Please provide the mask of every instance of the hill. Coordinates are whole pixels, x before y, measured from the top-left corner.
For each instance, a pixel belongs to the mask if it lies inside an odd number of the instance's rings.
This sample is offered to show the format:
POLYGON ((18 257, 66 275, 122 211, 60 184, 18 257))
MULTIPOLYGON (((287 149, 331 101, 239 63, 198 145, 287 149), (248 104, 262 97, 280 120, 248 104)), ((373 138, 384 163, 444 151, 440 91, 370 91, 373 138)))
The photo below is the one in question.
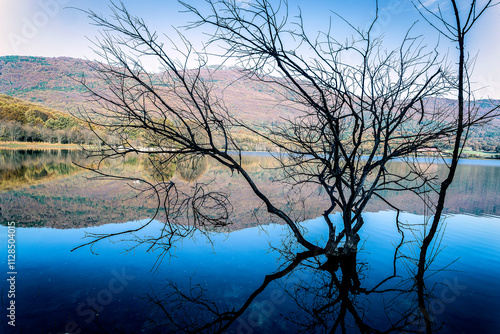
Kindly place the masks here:
POLYGON ((0 141, 42 142, 64 144, 74 143, 75 144, 92 143, 94 140, 90 131, 83 122, 70 115, 64 113, 57 110, 9 96, 0 94, 0 141))
MULTIPOLYGON (((73 120, 73 117, 69 116, 65 113, 55 109, 46 107, 40 104, 31 103, 24 100, 6 95, 0 94, 0 121, 15 121, 24 125, 27 124, 43 124, 51 120, 56 120, 62 117, 67 117, 73 120)), ((76 122, 75 118, 74 122, 76 122)))
POLYGON ((6 57, 0 57, 0 93, 23 99, 33 103, 38 103, 48 107, 60 110, 67 113, 75 111, 78 105, 85 102, 83 94, 85 90, 75 79, 79 76, 86 75, 91 81, 94 77, 85 60, 62 57, 58 58, 27 57, 21 56, 8 56, 6 57))
MULTIPOLYGON (((85 60, 65 57, 52 58, 19 56, 0 57, 0 93, 23 99, 29 102, 57 109, 64 113, 72 113, 77 111, 78 107, 88 105, 84 89, 77 79, 85 76, 87 84, 97 90, 105 88, 89 65, 89 61, 85 60)), ((282 98, 283 90, 276 89, 260 82, 242 78, 238 70, 224 69, 214 72, 210 79, 216 94, 223 96, 225 104, 234 116, 245 121, 259 125, 280 122, 281 117, 294 115, 297 111, 279 103, 282 98)), ((491 124, 474 129, 471 135, 470 145, 472 149, 493 151, 500 145, 500 118, 496 118, 491 124)), ((479 107, 478 113, 482 114, 496 105, 500 104, 500 100, 482 100, 477 102, 479 107)), ((439 99, 427 102, 431 105, 456 105, 455 100, 439 99)))
MULTIPOLYGON (((88 104, 84 87, 76 80, 84 76, 87 83, 94 89, 105 88, 89 65, 89 61, 65 57, 51 58, 16 56, 0 57, 0 93, 19 98, 70 113, 76 112, 78 107, 88 104)), ((256 82, 246 79, 241 79, 241 74, 234 70, 219 70, 210 78, 216 93, 223 95, 226 106, 236 114, 242 116, 243 120, 266 123, 279 120, 283 114, 293 112, 285 107, 278 105, 280 95, 260 82, 256 82)))

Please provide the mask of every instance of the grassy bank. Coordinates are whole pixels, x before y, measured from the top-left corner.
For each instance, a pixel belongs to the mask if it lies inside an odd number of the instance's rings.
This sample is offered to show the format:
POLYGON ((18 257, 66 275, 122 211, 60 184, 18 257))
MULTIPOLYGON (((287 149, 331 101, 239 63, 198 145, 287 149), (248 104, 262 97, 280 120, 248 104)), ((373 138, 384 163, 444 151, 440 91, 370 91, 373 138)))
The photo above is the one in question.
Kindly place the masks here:
POLYGON ((469 150, 465 149, 462 151, 462 155, 466 158, 488 159, 496 158, 500 153, 492 152, 478 151, 467 149, 469 150))
POLYGON ((22 142, 4 141, 0 141, 0 149, 67 149, 76 150, 80 149, 80 146, 76 144, 58 144, 54 143, 34 142, 22 142))
MULTIPOLYGON (((78 150, 82 148, 79 145, 75 144, 62 144, 39 142, 27 142, 5 141, 0 141, 0 149, 20 149, 18 150, 27 149, 61 149, 78 150)), ((462 158, 483 159, 489 159, 496 158, 500 153, 469 150, 464 150, 462 158)), ((252 150, 247 151, 243 150, 246 152, 257 152, 252 150)), ((451 152, 447 152, 450 153, 451 157, 451 152)))

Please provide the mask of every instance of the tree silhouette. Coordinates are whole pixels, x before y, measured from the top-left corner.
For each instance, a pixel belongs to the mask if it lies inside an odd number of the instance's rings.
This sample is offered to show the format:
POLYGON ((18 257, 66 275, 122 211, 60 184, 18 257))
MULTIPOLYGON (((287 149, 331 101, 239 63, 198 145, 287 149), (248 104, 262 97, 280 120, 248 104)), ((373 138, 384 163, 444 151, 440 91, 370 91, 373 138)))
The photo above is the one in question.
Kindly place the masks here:
MULTIPOLYGON (((122 3, 112 5, 113 14, 109 19, 91 11, 87 12, 93 23, 102 28, 102 35, 95 45, 102 62, 92 64, 107 90, 97 90, 82 80, 97 108, 82 111, 82 116, 93 129, 105 129, 117 140, 112 143, 100 136, 104 146, 87 152, 98 160, 90 167, 103 176, 114 176, 100 168, 102 162, 123 158, 130 153, 161 157, 155 168, 160 172, 167 165, 189 156, 209 158, 240 175, 271 216, 285 223, 298 243, 307 250, 333 256, 356 252, 359 239, 357 232, 363 227, 363 212, 370 200, 377 196, 393 209, 400 210, 385 197, 388 190, 412 192, 425 199, 427 193, 438 189, 431 162, 422 164, 419 155, 427 150, 442 157, 444 142, 450 140, 461 143, 463 130, 484 121, 485 117, 470 113, 465 118, 460 110, 458 122, 453 116, 453 110, 429 103, 429 99, 443 96, 453 88, 454 78, 435 50, 428 50, 408 31, 398 48, 385 51, 382 39, 371 32, 378 19, 378 2, 375 18, 365 31, 350 25, 353 35, 346 43, 337 39, 330 30, 326 30, 313 39, 309 37, 301 14, 294 22, 289 17, 286 1, 274 5, 266 0, 256 0, 243 7, 236 1, 208 1, 203 10, 181 2, 197 20, 187 28, 212 31, 206 47, 217 44, 222 47, 219 57, 237 63, 240 75, 267 85, 283 95, 283 102, 296 111, 295 116, 285 117, 280 124, 258 128, 237 118, 213 90, 210 69, 206 66, 208 54, 196 52, 190 42, 179 32, 180 44, 169 40, 168 45, 140 19, 130 14, 122 3), (330 234, 324 244, 311 243, 297 220, 269 199, 242 164, 242 151, 235 137, 236 131, 244 131, 260 138, 275 148, 275 157, 284 182, 296 188, 310 185, 320 188, 331 201, 322 214, 330 234), (131 140, 130 131, 137 131, 155 140, 155 147, 144 147, 131 140), (149 73, 142 64, 141 58, 155 58, 161 66, 161 73, 149 73), (394 160, 407 162, 408 172, 401 174, 391 173, 387 167, 394 160), (335 209, 342 213, 343 223, 338 230, 329 217, 335 209), (190 69, 192 59, 198 66, 190 69)), ((227 225, 228 194, 210 190, 206 184, 195 184, 190 193, 180 193, 175 180, 155 178, 155 182, 144 180, 138 190, 155 196, 167 222, 160 240, 168 243, 188 235, 198 228, 227 225), (178 219, 183 211, 188 219, 179 229, 178 219)), ((101 240, 106 235, 94 235, 95 239, 87 244, 101 240)))
MULTIPOLYGON (((446 178, 441 182, 435 211, 429 231, 425 236, 423 240, 418 264, 417 281, 422 282, 427 268, 426 261, 427 252, 438 230, 442 216, 448 189, 454 179, 462 151, 468 136, 470 128, 469 120, 474 117, 477 110, 469 81, 472 65, 466 58, 467 53, 465 43, 466 36, 478 20, 488 9, 497 4, 490 0, 480 6, 476 0, 472 0, 467 12, 462 13, 456 0, 450 0, 454 12, 449 20, 438 5, 438 13, 432 11, 418 0, 420 7, 419 11, 423 18, 445 38, 455 43, 459 52, 458 61, 458 79, 454 87, 456 91, 458 107, 457 120, 457 130, 453 142, 453 153, 446 178)), ((432 322, 425 308, 423 282, 419 287, 419 303, 425 320, 427 332, 432 333, 432 322)), ((485 114, 482 118, 487 119, 495 115, 499 105, 485 114)))

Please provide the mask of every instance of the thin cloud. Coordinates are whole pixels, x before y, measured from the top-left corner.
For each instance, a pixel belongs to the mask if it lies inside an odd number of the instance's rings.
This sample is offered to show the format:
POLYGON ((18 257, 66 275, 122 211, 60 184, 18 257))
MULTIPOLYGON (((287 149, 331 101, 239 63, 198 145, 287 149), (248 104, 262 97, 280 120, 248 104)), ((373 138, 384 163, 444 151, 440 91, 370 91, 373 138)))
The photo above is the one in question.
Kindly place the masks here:
POLYGON ((236 0, 236 4, 238 5, 242 8, 249 8, 251 3, 251 0, 236 0))
POLYGON ((439 0, 428 0, 419 4, 418 9, 421 9, 425 7, 426 9, 434 13, 439 13, 439 11, 444 11, 449 7, 449 3, 447 2, 443 2, 439 0))

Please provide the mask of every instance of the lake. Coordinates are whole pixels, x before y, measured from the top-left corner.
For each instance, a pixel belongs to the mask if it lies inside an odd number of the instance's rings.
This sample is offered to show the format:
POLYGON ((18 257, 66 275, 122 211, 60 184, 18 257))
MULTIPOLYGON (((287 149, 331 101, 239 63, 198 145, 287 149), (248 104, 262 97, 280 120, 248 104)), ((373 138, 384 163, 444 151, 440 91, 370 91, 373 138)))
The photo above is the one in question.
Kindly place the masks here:
MULTIPOLYGON (((406 227, 403 239, 396 226, 396 213, 379 201, 369 205, 364 216, 365 224, 360 232, 360 249, 353 261, 333 263, 322 256, 307 253, 291 240, 288 228, 271 219, 260 206, 258 199, 245 189, 243 180, 210 161, 203 161, 177 166, 168 172, 170 177, 183 181, 185 188, 211 181, 212 189, 224 189, 230 196, 232 207, 230 214, 231 227, 222 231, 196 231, 172 245, 163 241, 152 246, 151 240, 161 235, 164 218, 160 216, 134 235, 117 235, 89 247, 75 248, 89 241, 87 234, 111 234, 136 228, 149 222, 156 212, 156 201, 145 194, 139 196, 130 186, 138 187, 136 183, 101 178, 72 164, 88 162, 78 151, 28 151, 0 151, 0 238, 3 251, 0 262, 3 274, 1 304, 4 314, 0 325, 5 333, 174 333, 178 332, 277 333, 374 333, 378 332, 425 333, 426 327, 418 302, 418 285, 415 280, 418 245, 425 227, 427 208, 414 197, 402 193, 386 194, 389 199, 405 210, 398 219, 406 227), (9 275, 7 249, 10 239, 15 239, 15 274, 9 275), (15 300, 15 328, 9 325, 8 308, 11 300, 15 300), (14 275, 14 288, 7 280, 14 275), (17 227, 9 229, 9 222, 14 222, 17 227), (7 296, 15 288, 15 298, 7 296)), ((447 202, 446 217, 432 249, 423 290, 429 318, 436 333, 500 333, 500 327, 500 192, 500 160, 462 160, 447 202)), ((278 182, 272 159, 262 154, 244 155, 244 164, 258 184, 273 200, 303 223, 309 240, 324 240, 327 233, 321 217, 326 201, 316 189, 303 189, 300 196, 278 182)), ((116 174, 150 178, 147 163, 138 158, 132 158, 112 168, 116 174)), ((332 213, 333 222, 341 226, 340 214, 332 213)), ((395 163, 391 168, 404 169, 404 164, 395 163)))

